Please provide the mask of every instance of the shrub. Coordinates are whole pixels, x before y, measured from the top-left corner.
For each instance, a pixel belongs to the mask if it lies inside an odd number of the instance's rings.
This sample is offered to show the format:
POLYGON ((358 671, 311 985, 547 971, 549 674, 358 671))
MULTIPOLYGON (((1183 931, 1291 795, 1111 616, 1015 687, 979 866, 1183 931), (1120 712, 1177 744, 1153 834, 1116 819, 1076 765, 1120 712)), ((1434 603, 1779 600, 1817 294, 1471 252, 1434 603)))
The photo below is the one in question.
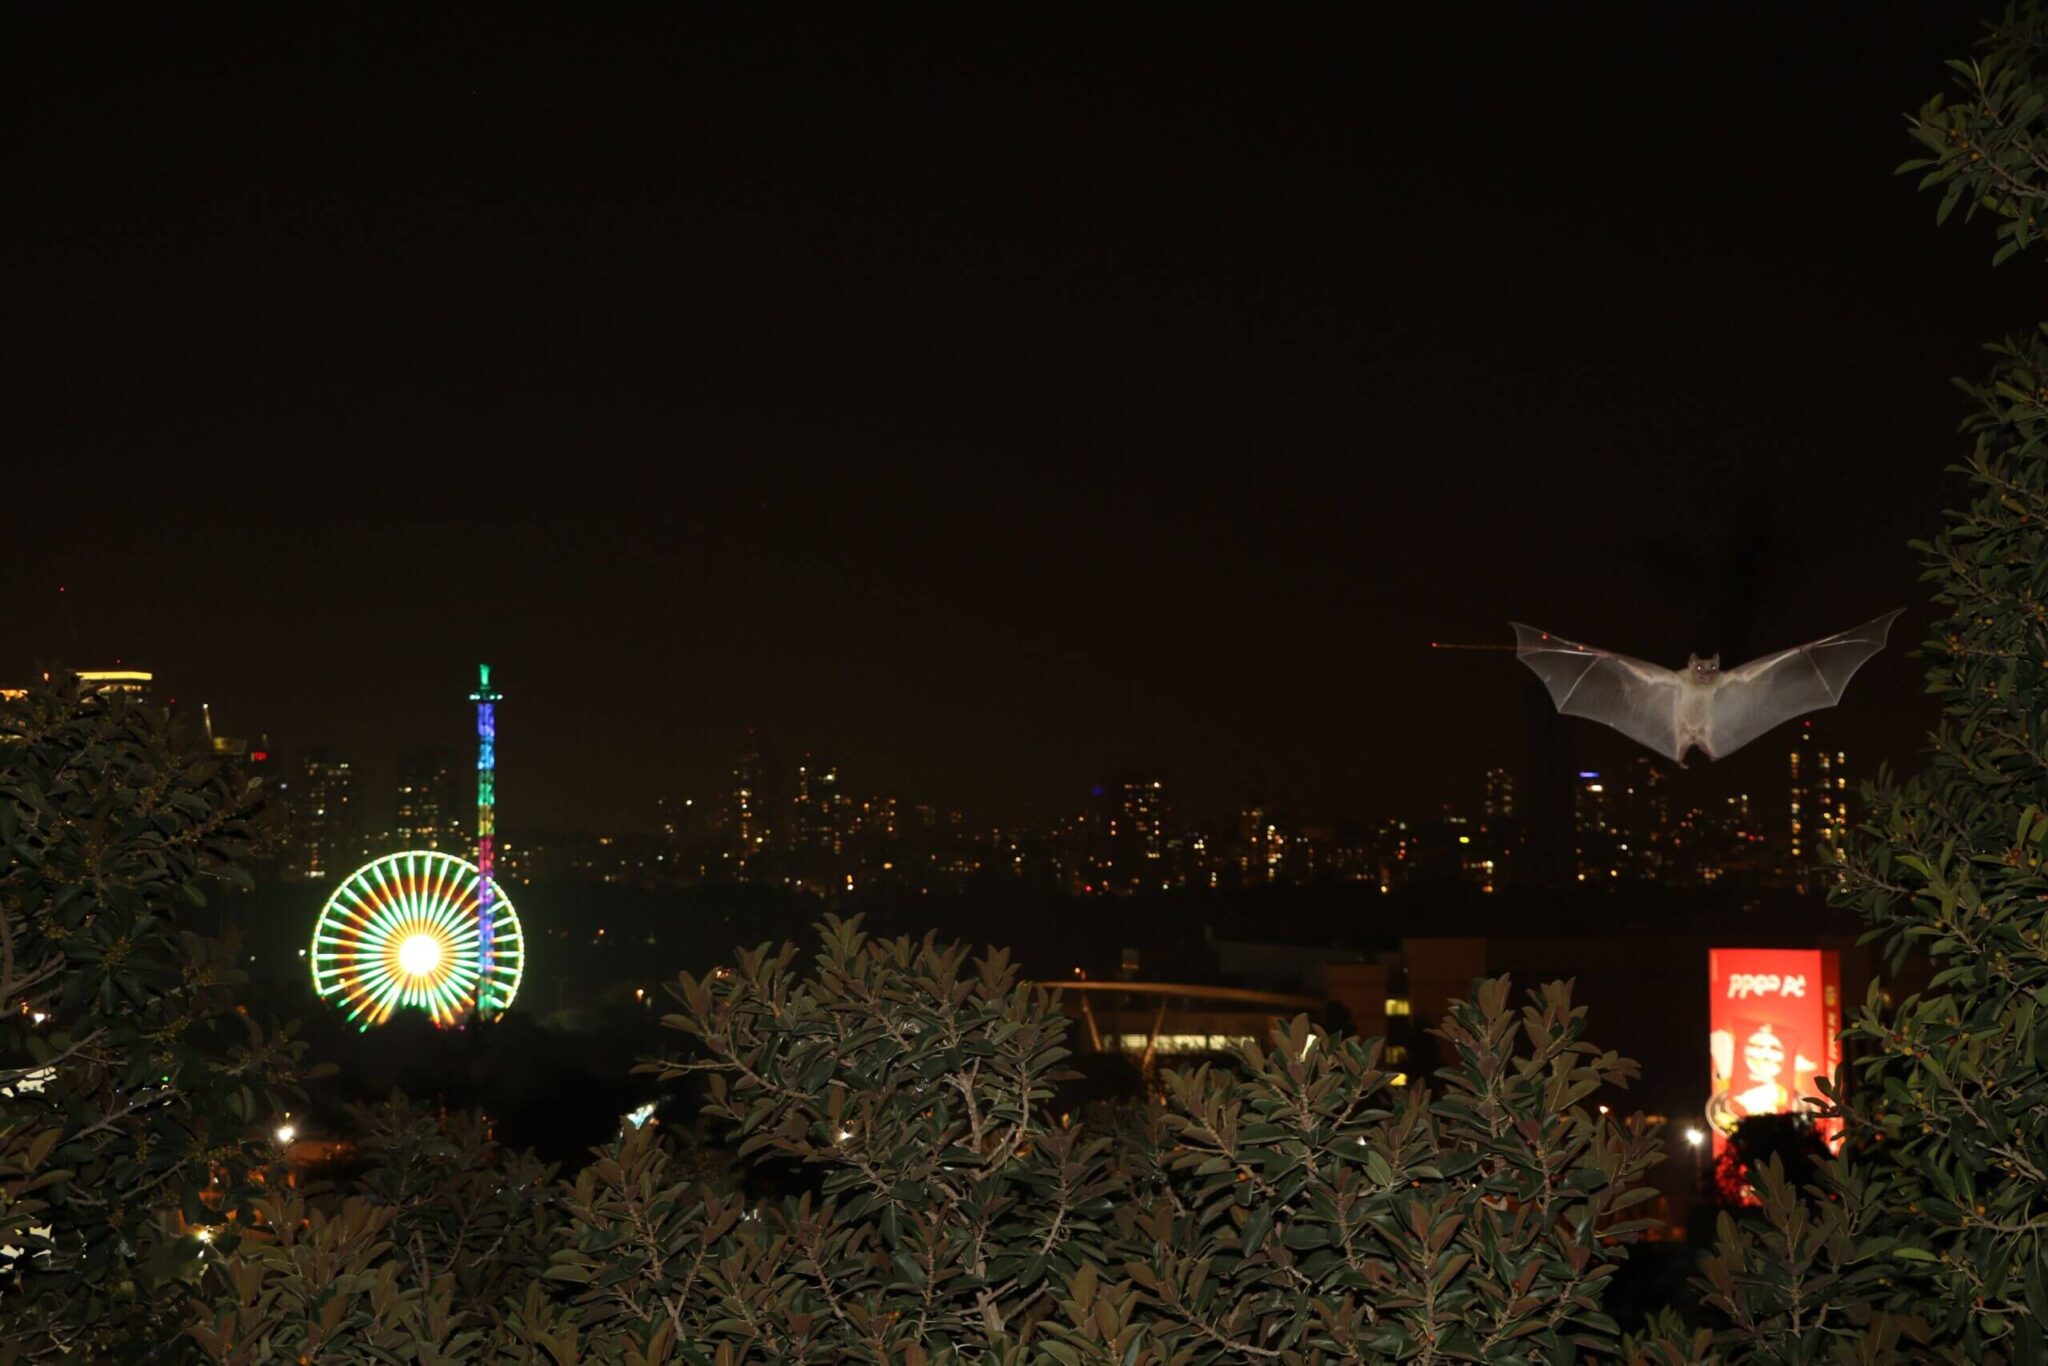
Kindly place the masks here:
POLYGON ((179 914, 204 902, 209 881, 247 881, 238 864, 251 843, 260 799, 209 759, 180 755, 162 714, 61 678, 0 709, 0 1145, 0 1346, 26 1357, 62 1353, 100 1361, 176 1338, 208 1249, 194 1231, 218 1232, 222 1250, 237 1236, 228 1214, 246 1209, 273 1154, 249 1136, 287 1101, 299 1050, 288 1029, 266 1029, 235 1009, 234 949, 179 929, 179 914))
POLYGON ((585 1320, 644 1350, 672 1341, 702 1360, 1165 1362, 1376 1360, 1558 1361, 1620 1345, 1600 1306, 1603 1285, 1641 1225, 1624 1217, 1659 1146, 1640 1119, 1613 1123, 1584 1104, 1596 1087, 1625 1083, 1634 1067, 1583 1042, 1584 1017, 1557 983, 1514 1011, 1506 981, 1487 982, 1441 1029, 1457 1057, 1438 1094, 1378 1067, 1380 1043, 1337 1038, 1298 1019, 1234 1066, 1165 1073, 1160 1103, 1117 1124, 1053 1112, 1068 1028, 1051 991, 1021 982, 1000 952, 971 961, 962 947, 867 938, 853 921, 828 920, 814 971, 799 976, 792 947, 744 952, 733 969, 679 984, 684 1010, 666 1021, 696 1039, 702 1055, 661 1069, 708 1075, 711 1113, 729 1124, 746 1159, 800 1163, 816 1189, 765 1203, 674 1176, 655 1137, 636 1133, 579 1176, 568 1201, 574 1233, 549 1274, 575 1284, 585 1320))
MULTIPOLYGON (((1971 503, 1920 549, 1936 604, 1947 612, 1925 644, 1928 690, 1942 705, 1927 771, 1900 785, 1887 777, 1865 795, 1870 818, 1848 847, 1837 902, 1859 909, 1895 959, 1921 952, 1934 969, 1928 991, 1889 1006, 1875 989, 1846 1031, 1856 1082, 1836 1110, 1847 1126, 1849 1156, 1824 1165, 1806 1204, 1775 1171, 1763 1184, 1767 1226, 1758 1234, 1726 1222, 1719 1256, 1707 1267, 1715 1303, 1734 1320, 1731 1361, 1875 1360, 1903 1350, 1917 1358, 1976 1363, 2048 1359, 2048 961, 2048 534, 2048 458, 2048 335, 2039 330, 1995 347, 1989 380, 1968 385, 1971 503)), ((2007 9, 1972 60, 1950 63, 1960 95, 1933 97, 1913 122, 1914 136, 1928 154, 1902 166, 1942 193, 1938 218, 1961 204, 1999 220, 1997 262, 2037 242, 2048 188, 2048 11, 2030 2, 2007 9)))

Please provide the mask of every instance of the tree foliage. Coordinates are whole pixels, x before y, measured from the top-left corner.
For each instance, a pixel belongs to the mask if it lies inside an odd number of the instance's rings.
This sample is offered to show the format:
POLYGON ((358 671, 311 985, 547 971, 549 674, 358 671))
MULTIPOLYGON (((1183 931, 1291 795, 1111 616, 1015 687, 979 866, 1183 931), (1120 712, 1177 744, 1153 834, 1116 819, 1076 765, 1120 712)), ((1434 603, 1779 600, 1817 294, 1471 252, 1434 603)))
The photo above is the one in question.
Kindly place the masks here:
POLYGON ((108 1360, 175 1337, 209 1250, 198 1231, 235 1235, 225 1215, 247 1204, 274 1153, 251 1139, 256 1123, 279 1106, 299 1052, 288 1030, 264 1029, 235 1008, 235 952, 178 927, 181 913, 203 903, 209 882, 239 879, 259 801, 211 760, 178 753, 162 714, 64 679, 0 710, 0 1163, 0 1347, 27 1358, 64 1353, 108 1360))
MULTIPOLYGON (((1928 689, 1942 708, 1926 770, 1902 784, 1885 779, 1869 795, 1870 820, 1848 845, 1837 901, 1858 909, 1895 958, 1923 953, 1933 969, 1928 990, 1890 1005, 1875 988, 1844 1034, 1854 1057, 1837 1109, 1848 1130, 1846 1156, 1825 1166, 1805 1202, 1775 1172, 1764 1181, 1765 1229, 1723 1225, 1720 1253, 1709 1264, 1710 1300, 1731 1317, 1730 1360, 1782 1362, 1917 1359, 1997 1363, 2048 1361, 2048 842, 2048 458, 2048 331, 2038 330, 1993 347, 1990 377, 1962 384, 1973 405, 1965 422, 1971 501, 1919 549, 1942 618, 1925 644, 1928 689)), ((2031 2, 2008 9, 1971 60, 1950 63, 1958 92, 1929 100, 1912 126, 1927 154, 1902 166, 1941 192, 1940 218, 1962 204, 1997 218, 1998 262, 2037 242, 2047 192, 2048 9, 2031 2)))
POLYGON ((2048 215, 2048 85, 2043 82, 2044 34, 2042 6, 2035 0, 2009 7, 1972 58, 1949 61, 1954 90, 1933 95, 1911 121, 1912 134, 1926 154, 1904 162, 1901 172, 1918 172, 1920 188, 1941 190, 1936 221, 1946 222, 1960 204, 1968 220, 1981 211, 1997 219, 1994 264, 2001 263, 2040 239, 2048 215))
POLYGON ((709 1075, 710 1113, 730 1125, 747 1160, 801 1164, 816 1188, 760 1203, 673 1178, 654 1138, 638 1134, 579 1175, 568 1203, 577 1236, 549 1274, 576 1284, 586 1316, 643 1350, 671 1341, 701 1359, 729 1361, 1010 1361, 1083 1362, 1557 1361, 1619 1348, 1617 1328, 1600 1310, 1604 1283, 1643 1224, 1626 1218, 1659 1145, 1640 1119, 1618 1124, 1588 1109, 1595 1088, 1626 1082, 1634 1066, 1583 1041, 1584 1014, 1555 983, 1515 1010, 1506 981, 1487 982, 1441 1029, 1457 1060, 1432 1088, 1400 1085, 1379 1063, 1380 1042, 1335 1037, 1299 1018, 1228 1066, 1165 1073, 1158 1103, 1119 1124, 1052 1112, 1068 1028, 1046 988, 1020 982, 1003 954, 864 936, 856 922, 827 921, 817 963, 799 975, 792 946, 741 953, 735 968, 679 984, 684 1010, 666 1021, 698 1041, 700 1055, 664 1069, 709 1075))

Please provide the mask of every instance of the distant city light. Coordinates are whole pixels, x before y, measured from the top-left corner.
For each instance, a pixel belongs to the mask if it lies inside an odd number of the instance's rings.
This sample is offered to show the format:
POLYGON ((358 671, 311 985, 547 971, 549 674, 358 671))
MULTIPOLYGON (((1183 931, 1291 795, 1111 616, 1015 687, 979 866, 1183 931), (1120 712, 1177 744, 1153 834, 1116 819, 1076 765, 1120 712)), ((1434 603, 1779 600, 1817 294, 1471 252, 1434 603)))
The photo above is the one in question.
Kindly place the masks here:
POLYGON ((274 1134, 276 1141, 281 1145, 289 1145, 294 1139, 297 1133, 295 1125, 288 1122, 278 1126, 274 1134))
POLYGON ((1687 1144, 1696 1148, 1704 1143, 1706 1136, 1703 1131, 1696 1127, 1689 1127, 1684 1132, 1684 1139, 1687 1144))

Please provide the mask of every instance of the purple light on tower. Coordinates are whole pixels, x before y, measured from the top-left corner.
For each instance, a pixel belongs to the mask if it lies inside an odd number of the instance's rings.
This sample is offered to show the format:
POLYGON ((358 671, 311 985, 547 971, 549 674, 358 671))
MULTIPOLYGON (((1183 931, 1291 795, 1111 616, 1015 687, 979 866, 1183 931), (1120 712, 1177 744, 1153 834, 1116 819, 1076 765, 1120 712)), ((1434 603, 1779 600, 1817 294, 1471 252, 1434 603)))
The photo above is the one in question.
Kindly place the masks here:
POLYGON ((503 696, 491 688, 489 664, 479 664, 479 688, 469 696, 477 705, 477 732, 479 745, 477 839, 479 950, 478 1012, 489 1016, 504 1005, 495 997, 494 868, 495 704, 503 696))

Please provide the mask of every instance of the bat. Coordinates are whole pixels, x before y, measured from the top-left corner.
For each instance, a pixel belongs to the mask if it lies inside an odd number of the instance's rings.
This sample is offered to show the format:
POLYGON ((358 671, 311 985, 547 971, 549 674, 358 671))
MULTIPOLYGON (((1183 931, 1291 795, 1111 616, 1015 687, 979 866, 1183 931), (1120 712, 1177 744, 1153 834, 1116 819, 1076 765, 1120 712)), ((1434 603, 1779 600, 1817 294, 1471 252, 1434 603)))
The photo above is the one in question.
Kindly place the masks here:
POLYGON ((1857 669, 1884 647, 1899 608, 1857 628, 1757 659, 1723 672, 1717 655, 1704 659, 1692 655, 1683 669, 1669 669, 1558 637, 1519 623, 1511 623, 1517 636, 1516 654, 1544 683, 1560 713, 1600 721, 1683 766, 1686 751, 1696 746, 1714 760, 1728 755, 1778 725, 1806 713, 1836 705, 1857 669))

